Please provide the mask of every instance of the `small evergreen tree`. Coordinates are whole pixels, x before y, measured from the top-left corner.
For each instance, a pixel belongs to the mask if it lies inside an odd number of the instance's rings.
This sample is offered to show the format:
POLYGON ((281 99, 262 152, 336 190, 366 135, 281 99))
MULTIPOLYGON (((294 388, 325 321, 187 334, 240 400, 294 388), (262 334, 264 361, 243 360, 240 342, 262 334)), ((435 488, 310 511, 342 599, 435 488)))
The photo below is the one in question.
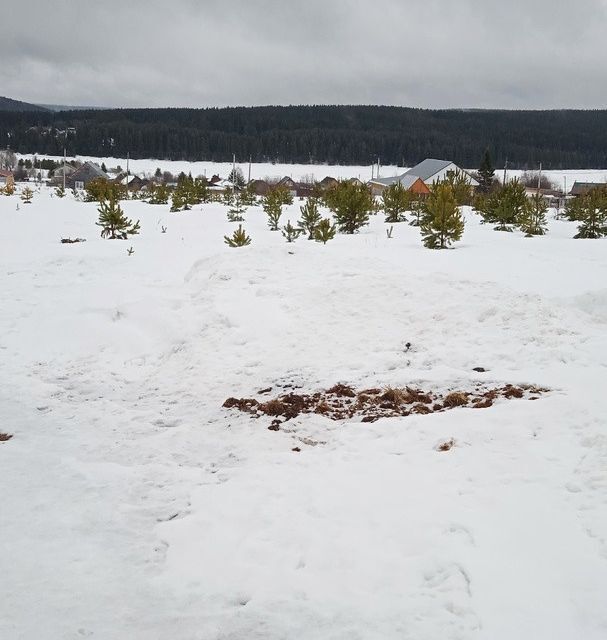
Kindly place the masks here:
POLYGON ((235 194, 235 190, 233 188, 227 187, 221 195, 221 199, 223 203, 227 206, 232 206, 234 201, 235 194))
POLYGON ((243 173, 240 167, 233 168, 228 176, 227 180, 232 183, 237 190, 243 188, 246 184, 245 178, 243 173))
POLYGON ((485 223, 497 224, 494 230, 511 232, 514 226, 519 225, 522 211, 527 201, 525 189, 521 182, 515 179, 502 186, 500 189, 492 193, 484 202, 484 210, 480 212, 485 223))
POLYGON ((280 191, 276 189, 272 189, 262 198, 262 207, 268 218, 268 224, 271 231, 278 231, 279 229, 280 218, 282 214, 282 197, 280 191))
POLYGON ((101 170, 105 173, 107 173, 107 168, 104 162, 102 162, 101 166, 101 170))
POLYGON ((330 218, 322 218, 316 226, 314 232, 314 240, 318 242, 325 244, 330 240, 334 239, 336 232, 336 226, 332 224, 330 218))
POLYGON ((338 229, 342 232, 348 234, 352 234, 356 232, 361 228, 369 223, 369 217, 374 205, 374 200, 369 189, 366 185, 345 180, 339 182, 337 186, 331 190, 330 203, 330 208, 334 214, 338 229))
POLYGON ((84 199, 88 202, 100 202, 104 200, 119 200, 125 198, 126 192, 127 191, 125 185, 118 183, 112 182, 104 178, 96 178, 88 183, 85 188, 86 194, 84 199))
POLYGON ((466 205, 470 205, 472 201, 472 190, 469 176, 462 171, 457 170, 455 171, 448 171, 446 175, 445 180, 450 186, 456 201, 459 206, 466 205))
POLYGON ((541 194, 538 193, 527 199, 522 209, 520 216, 520 230, 528 237, 539 235, 545 235, 547 230, 546 213, 548 209, 547 204, 541 194))
POLYGON ((63 186, 60 186, 55 189, 55 195, 59 198, 63 198, 64 196, 65 198, 66 192, 63 186))
POLYGON ((289 220, 282 230, 282 234, 288 243, 292 243, 300 236, 301 230, 296 227, 292 226, 290 220, 289 220))
POLYGON ((240 195, 243 205, 248 207, 256 205, 256 196, 250 185, 248 185, 243 189, 241 190, 240 195))
POLYGON ((298 224, 301 231, 308 234, 308 239, 311 240, 314 238, 314 232, 321 219, 321 216, 319 212, 318 201, 314 198, 308 198, 304 206, 300 206, 301 218, 298 224))
POLYGON ((157 167, 157 168, 154 174, 154 178, 158 181, 161 181, 163 176, 162 171, 160 167, 157 167))
POLYGON ((131 235, 135 235, 139 233, 140 227, 138 220, 135 224, 128 218, 125 215, 117 200, 112 199, 108 201, 102 201, 98 208, 99 218, 96 224, 102 228, 101 233, 101 238, 116 239, 126 239, 131 235))
POLYGON ((203 202, 205 203, 209 201, 211 193, 209 189, 208 183, 206 179, 199 177, 194 180, 191 186, 192 194, 191 200, 193 204, 199 204, 203 202))
POLYGON ((239 247, 247 246, 251 243, 251 239, 246 233, 242 227, 242 225, 239 225, 238 229, 234 231, 233 236, 224 236, 224 242, 229 246, 234 248, 239 247))
POLYGON ((415 226, 419 227, 421 223, 421 216, 423 212, 423 202, 422 198, 418 197, 412 200, 411 206, 411 210, 413 217, 409 223, 411 226, 415 226))
POLYGON ((575 197, 567 200, 565 207, 565 216, 568 220, 573 221, 579 221, 582 219, 584 206, 584 201, 583 197, 575 197))
POLYGON ((580 224, 578 227, 578 233, 573 237, 577 239, 595 239, 607 236, 607 190, 599 189, 594 189, 582 197, 580 224))
POLYGON ((382 196, 382 203, 385 216, 385 222, 390 224, 405 221, 405 213, 409 208, 411 204, 411 194, 399 181, 384 189, 382 196))
POLYGON ((237 192, 234 197, 232 205, 227 213, 228 220, 231 222, 240 222, 244 220, 244 215, 246 208, 243 202, 243 198, 241 196, 241 192, 237 192))
POLYGON ((293 204, 293 196, 290 190, 286 186, 282 185, 277 185, 273 190, 277 193, 277 197, 281 205, 287 206, 293 204))
POLYGON ((423 244, 427 247, 433 249, 445 249, 453 242, 461 239, 464 229, 464 222, 451 186, 448 182, 441 182, 434 185, 430 194, 424 203, 422 218, 420 226, 423 244))
POLYGON ((489 149, 487 148, 484 153, 478 172, 479 178, 479 186, 478 188, 481 193, 489 193, 493 186, 495 178, 495 174, 490 155, 489 149))
POLYGON ((162 204, 167 204, 169 197, 169 188, 163 183, 153 186, 150 198, 148 199, 149 204, 157 205, 162 204))
POLYGON ((21 195, 21 199, 25 205, 31 203, 34 193, 29 187, 25 187, 22 192, 21 195))
POLYGON ((171 202, 170 212, 176 212, 181 211, 187 208, 187 204, 184 200, 183 194, 182 190, 176 189, 175 190, 172 195, 171 202))

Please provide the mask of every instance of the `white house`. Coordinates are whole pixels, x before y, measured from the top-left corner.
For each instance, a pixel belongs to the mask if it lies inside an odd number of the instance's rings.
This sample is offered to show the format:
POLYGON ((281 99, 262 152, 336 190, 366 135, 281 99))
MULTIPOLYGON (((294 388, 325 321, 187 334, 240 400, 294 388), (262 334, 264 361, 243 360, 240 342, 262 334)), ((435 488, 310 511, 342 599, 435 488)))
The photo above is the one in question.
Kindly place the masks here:
MULTIPOLYGON (((376 186, 379 190, 394 183, 399 182, 408 188, 419 180, 427 187, 431 187, 434 183, 444 180, 449 172, 458 172, 464 175, 468 180, 471 187, 478 187, 479 183, 469 174, 451 161, 434 159, 426 159, 402 174, 390 178, 380 179, 376 179, 372 181, 372 186, 376 186)), ((416 188, 411 190, 419 191, 416 188)))
POLYGON ((419 177, 428 187, 434 183, 445 179, 449 172, 459 172, 468 178, 470 186, 475 187, 479 186, 478 180, 476 180, 465 171, 451 161, 445 160, 427 159, 407 171, 405 175, 411 175, 419 177))

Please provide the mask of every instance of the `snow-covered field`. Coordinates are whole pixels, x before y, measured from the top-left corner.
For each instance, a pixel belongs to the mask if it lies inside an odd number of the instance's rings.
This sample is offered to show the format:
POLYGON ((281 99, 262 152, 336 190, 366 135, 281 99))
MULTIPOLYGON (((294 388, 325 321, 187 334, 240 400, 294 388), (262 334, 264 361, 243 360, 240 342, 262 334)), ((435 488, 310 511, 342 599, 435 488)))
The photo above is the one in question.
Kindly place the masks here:
MULTIPOLYGON (((529 239, 483 227, 468 209, 464 239, 448 252, 423 249, 417 229, 400 223, 388 240, 382 215, 356 236, 339 236, 325 246, 301 238, 293 245, 268 230, 261 208, 250 208, 244 225, 253 242, 248 248, 228 249, 222 239, 237 226, 227 222, 223 205, 209 204, 181 213, 135 201, 123 204, 128 216, 141 219, 142 234, 126 242, 100 239, 95 205, 57 198, 44 187, 27 206, 15 196, 0 198, 0 430, 15 437, 0 444, 0 639, 5 640, 64 640, 86 638, 121 640, 357 640, 377 639, 600 640, 607 638, 607 240, 573 240, 574 224, 551 219, 548 236, 529 239), (502 400, 486 410, 459 408, 443 413, 382 420, 333 422, 319 415, 300 416, 276 432, 268 430, 269 421, 221 408, 227 396, 256 396, 263 387, 294 384, 309 392, 343 381, 359 387, 417 384, 439 390, 468 388, 476 383, 534 383, 553 390, 538 400, 502 400), (60 245, 66 236, 87 238, 84 244, 60 245), (436 451, 437 442, 455 439, 451 451, 436 451)), ((283 216, 297 221, 298 201, 283 216)))

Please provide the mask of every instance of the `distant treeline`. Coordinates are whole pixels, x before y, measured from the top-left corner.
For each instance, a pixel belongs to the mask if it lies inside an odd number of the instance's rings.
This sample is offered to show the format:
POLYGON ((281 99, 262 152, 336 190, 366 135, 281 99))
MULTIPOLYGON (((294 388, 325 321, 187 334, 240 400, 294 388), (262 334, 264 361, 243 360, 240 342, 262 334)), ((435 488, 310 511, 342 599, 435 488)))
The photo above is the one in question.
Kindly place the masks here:
POLYGON ((380 158, 382 164, 410 166, 427 157, 449 159, 466 168, 476 168, 485 149, 489 148, 495 166, 500 167, 507 161, 512 168, 536 168, 540 161, 545 169, 580 168, 607 168, 607 111, 529 111, 431 110, 377 106, 307 106, 271 107, 243 108, 82 110, 57 112, 0 112, 0 149, 8 146, 17 152, 61 155, 65 143, 69 155, 105 156, 181 160, 231 161, 233 153, 241 163, 251 158, 255 162, 355 164, 368 165, 380 158))

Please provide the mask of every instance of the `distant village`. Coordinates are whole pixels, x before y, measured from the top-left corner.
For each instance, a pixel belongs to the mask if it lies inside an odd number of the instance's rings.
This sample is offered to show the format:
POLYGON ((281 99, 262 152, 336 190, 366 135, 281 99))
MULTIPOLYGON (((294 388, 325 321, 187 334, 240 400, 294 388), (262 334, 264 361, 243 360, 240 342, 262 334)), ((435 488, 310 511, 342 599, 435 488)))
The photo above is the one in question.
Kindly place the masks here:
MULTIPOLYGON (((154 174, 132 172, 119 166, 108 168, 91 161, 58 161, 50 159, 21 159, 16 162, 15 168, 0 168, 0 187, 17 182, 43 182, 49 185, 78 191, 86 189, 91 182, 100 179, 123 186, 131 195, 143 197, 159 185, 164 185, 170 189, 177 186, 180 176, 157 168, 154 174)), ((479 186, 476 173, 465 170, 449 160, 426 159, 400 174, 388 177, 379 177, 380 166, 371 167, 372 178, 366 182, 373 196, 381 196, 384 190, 397 183, 420 199, 429 194, 433 184, 441 181, 450 173, 458 173, 465 176, 472 190, 479 186)), ((302 180, 295 180, 289 176, 246 180, 241 170, 235 165, 228 176, 196 176, 207 183, 210 192, 220 195, 227 192, 245 188, 254 195, 264 196, 275 187, 281 187, 297 198, 311 197, 336 185, 340 179, 328 175, 316 182, 312 175, 302 180)), ((596 187, 606 186, 601 182, 574 182, 567 192, 553 184, 539 173, 533 172, 522 175, 522 179, 528 196, 541 194, 549 206, 558 208, 564 205, 565 198, 583 196, 596 187)), ((351 182, 365 184, 358 178, 346 178, 351 182)))

